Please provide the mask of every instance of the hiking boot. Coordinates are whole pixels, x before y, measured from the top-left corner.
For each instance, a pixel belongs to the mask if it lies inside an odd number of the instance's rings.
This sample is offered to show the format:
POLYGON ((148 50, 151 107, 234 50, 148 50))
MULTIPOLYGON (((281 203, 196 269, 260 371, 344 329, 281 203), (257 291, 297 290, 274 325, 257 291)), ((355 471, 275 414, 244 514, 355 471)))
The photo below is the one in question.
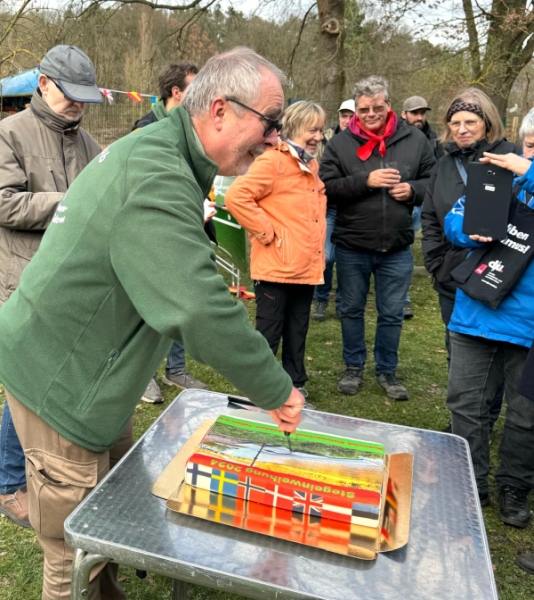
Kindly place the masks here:
POLYGON ((305 399, 305 402, 303 408, 306 409, 311 410, 315 410, 315 406, 311 403, 307 402, 308 393, 306 389, 303 387, 297 387, 296 389, 300 392, 305 399))
POLYGON ((397 378, 395 373, 384 373, 377 376, 377 382, 386 392, 389 397, 395 400, 403 401, 410 399, 406 389, 397 378))
POLYGON ((325 302, 316 302, 315 306, 311 314, 311 319, 318 321, 324 321, 326 317, 327 303, 325 302))
POLYGON ((499 518, 503 523, 522 528, 526 528, 530 519, 530 513, 528 507, 528 500, 529 490, 508 485, 503 485, 499 491, 499 497, 500 505, 499 518))
POLYGON ((530 553, 525 553, 517 556, 516 560, 516 564, 522 569, 528 573, 534 576, 534 554, 530 553))
POLYGON ((26 485, 12 494, 0 494, 0 514, 3 514, 19 526, 26 528, 32 528, 28 518, 27 489, 26 485))
POLYGON ((184 369, 185 370, 175 373, 166 373, 162 380, 167 385, 176 387, 182 389, 193 389, 210 390, 209 386, 196 378, 184 369))
POLYGON ((157 383, 155 378, 152 378, 149 383, 141 399, 144 402, 154 404, 158 404, 163 403, 164 400, 160 389, 157 383))
POLYGON ((339 392, 348 395, 354 395, 358 393, 363 377, 363 368, 357 367, 347 367, 342 377, 338 382, 337 388, 339 392))
POLYGON ((491 502, 489 492, 484 492, 486 493, 479 494, 479 499, 481 507, 485 507, 490 506, 491 502))
POLYGON ((411 302, 407 301, 404 306, 403 309, 403 318, 405 319, 409 319, 414 317, 414 313, 411 307, 411 302))

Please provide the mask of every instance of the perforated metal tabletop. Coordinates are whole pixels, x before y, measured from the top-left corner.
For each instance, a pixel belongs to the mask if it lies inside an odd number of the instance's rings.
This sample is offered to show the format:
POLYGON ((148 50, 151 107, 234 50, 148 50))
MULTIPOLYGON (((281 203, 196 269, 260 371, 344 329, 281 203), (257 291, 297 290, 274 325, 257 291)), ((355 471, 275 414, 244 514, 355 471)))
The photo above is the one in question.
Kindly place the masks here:
MULTIPOLYGON (((90 567, 106 558, 122 564, 165 575, 181 582, 190 582, 256 599, 386 600, 489 600, 498 599, 484 526, 469 455, 467 443, 457 436, 313 411, 304 411, 303 426, 328 426, 353 437, 382 441, 389 453, 408 452, 414 455, 414 467, 410 540, 404 548, 380 555, 374 561, 364 561, 204 521, 167 510, 163 501, 150 493, 151 486, 184 443, 204 420, 223 414, 237 414, 237 408, 228 405, 227 395, 197 390, 188 390, 181 393, 117 466, 70 516, 65 523, 66 540, 77 550, 72 599, 82 599, 90 567)), ((185 598, 185 584, 175 583, 174 598, 185 598)))

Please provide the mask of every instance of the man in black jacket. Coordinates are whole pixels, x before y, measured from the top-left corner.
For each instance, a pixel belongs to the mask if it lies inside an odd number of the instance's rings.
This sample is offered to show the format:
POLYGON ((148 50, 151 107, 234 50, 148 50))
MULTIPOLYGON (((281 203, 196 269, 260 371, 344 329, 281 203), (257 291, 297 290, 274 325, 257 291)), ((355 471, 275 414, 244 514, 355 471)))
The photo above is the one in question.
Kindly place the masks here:
POLYGON ((364 314, 371 274, 374 275, 378 317, 374 351, 377 381, 390 397, 397 400, 408 400, 407 389, 397 380, 398 348, 403 320, 403 309, 411 278, 413 259, 409 246, 413 243, 414 235, 411 225, 411 214, 414 206, 420 206, 435 158, 425 137, 418 129, 400 121, 391 109, 387 80, 373 76, 356 83, 354 90, 356 112, 347 129, 333 138, 327 146, 320 166, 320 177, 325 184, 328 197, 337 205, 338 212, 332 240, 336 245, 336 259, 341 297, 341 317, 345 373, 338 383, 338 391, 351 395, 359 392, 366 358, 364 330, 364 314))

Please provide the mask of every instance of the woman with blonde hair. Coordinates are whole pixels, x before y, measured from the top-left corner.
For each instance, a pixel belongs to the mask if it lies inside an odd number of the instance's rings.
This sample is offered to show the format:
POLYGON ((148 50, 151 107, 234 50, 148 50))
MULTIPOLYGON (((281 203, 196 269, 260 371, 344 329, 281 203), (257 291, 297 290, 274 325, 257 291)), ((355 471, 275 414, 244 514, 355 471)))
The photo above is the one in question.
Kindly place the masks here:
POLYGON ((282 136, 277 148, 270 148, 254 161, 246 175, 237 178, 227 191, 225 199, 228 210, 247 231, 251 242, 251 276, 255 282, 256 306, 256 329, 263 334, 275 355, 282 339, 282 365, 292 378, 294 386, 307 396, 304 386, 307 380, 304 362, 306 337, 308 329, 310 309, 315 285, 323 283, 324 261, 324 246, 326 231, 326 199, 324 187, 318 176, 318 163, 315 156, 323 136, 325 113, 319 105, 309 101, 300 101, 288 107, 283 118, 282 136))

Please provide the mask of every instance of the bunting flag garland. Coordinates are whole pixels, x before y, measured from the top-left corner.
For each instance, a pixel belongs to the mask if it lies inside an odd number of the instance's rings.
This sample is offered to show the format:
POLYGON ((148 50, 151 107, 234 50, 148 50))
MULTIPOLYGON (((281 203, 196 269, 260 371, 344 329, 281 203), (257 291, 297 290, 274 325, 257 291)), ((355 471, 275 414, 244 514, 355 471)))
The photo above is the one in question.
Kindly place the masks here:
POLYGON ((110 105, 112 105, 114 100, 113 97, 112 92, 109 90, 104 88, 100 88, 100 90, 103 95, 107 100, 110 105))
POLYGON ((144 94, 134 91, 129 91, 117 90, 106 88, 99 88, 104 97, 108 100, 109 104, 111 104, 114 102, 113 93, 119 94, 123 94, 127 96, 136 103, 141 102, 147 97, 153 105, 157 102, 157 96, 150 94, 144 94))
POLYGON ((143 101, 143 99, 142 95, 137 92, 126 92, 126 95, 130 98, 135 102, 139 102, 143 101))

